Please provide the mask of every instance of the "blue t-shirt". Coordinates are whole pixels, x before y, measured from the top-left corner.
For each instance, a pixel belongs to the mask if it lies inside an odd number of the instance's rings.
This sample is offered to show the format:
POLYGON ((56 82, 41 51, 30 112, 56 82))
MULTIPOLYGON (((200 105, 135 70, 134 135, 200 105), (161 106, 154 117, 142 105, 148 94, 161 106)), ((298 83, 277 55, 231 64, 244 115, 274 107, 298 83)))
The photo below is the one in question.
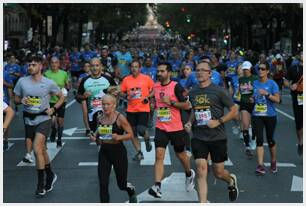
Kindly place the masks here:
POLYGON ((235 75, 236 73, 236 68, 238 67, 239 63, 239 61, 235 60, 232 61, 230 60, 226 62, 226 68, 227 66, 226 75, 227 77, 231 77, 235 75))
POLYGON ((142 67, 141 69, 141 73, 147 75, 155 82, 156 82, 157 68, 152 66, 150 68, 146 67, 142 67))
POLYGON ((273 95, 277 93, 279 93, 279 88, 275 81, 270 79, 267 80, 267 81, 263 83, 258 80, 255 80, 253 83, 254 92, 253 95, 255 103, 255 104, 252 115, 255 116, 276 116, 276 112, 274 103, 263 95, 260 95, 259 93, 259 89, 263 89, 267 91, 269 94, 273 95))
POLYGON ((8 64, 4 67, 4 71, 7 71, 8 72, 10 77, 13 81, 17 79, 18 78, 14 75, 12 74, 15 73, 21 73, 21 67, 17 64, 8 64))
POLYGON ((128 66, 132 61, 132 57, 130 53, 128 52, 127 52, 123 54, 120 52, 118 52, 116 56, 117 56, 118 64, 119 67, 121 72, 121 77, 122 77, 126 76, 130 74, 130 71, 128 66))
POLYGON ((74 52, 72 53, 71 53, 70 57, 71 67, 71 71, 80 71, 81 69, 80 65, 79 64, 80 59, 81 55, 81 53, 79 52, 74 52))
POLYGON ((212 83, 213 83, 222 87, 223 87, 223 79, 220 73, 214 70, 212 70, 212 74, 211 79, 212 83))
POLYGON ((239 90, 239 77, 236 73, 236 75, 232 76, 231 81, 230 81, 232 85, 233 91, 233 101, 238 102, 240 102, 240 98, 238 94, 239 90))
POLYGON ((90 75, 87 73, 82 73, 81 75, 80 73, 79 79, 81 79, 90 75))
POLYGON ((179 80, 179 84, 184 88, 186 88, 187 79, 183 79, 183 78, 179 80))
POLYGON ((92 51, 83 51, 81 55, 81 56, 85 62, 90 62, 91 59, 95 57, 97 57, 97 56, 96 52, 92 51))
POLYGON ((170 59, 169 61, 168 59, 168 64, 169 62, 172 66, 172 72, 171 79, 175 81, 179 81, 180 77, 180 69, 182 65, 182 61, 178 59, 174 60, 175 59, 170 59))
MULTIPOLYGON (((7 87, 3 85, 3 101, 7 103, 9 105, 10 98, 9 97, 8 89, 7 87)), ((11 78, 10 77, 9 72, 5 71, 3 71, 3 77, 4 81, 5 81, 10 84, 13 84, 13 82, 11 78)))
POLYGON ((25 64, 22 68, 22 76, 28 76, 29 74, 28 73, 28 69, 29 65, 27 64, 25 64))

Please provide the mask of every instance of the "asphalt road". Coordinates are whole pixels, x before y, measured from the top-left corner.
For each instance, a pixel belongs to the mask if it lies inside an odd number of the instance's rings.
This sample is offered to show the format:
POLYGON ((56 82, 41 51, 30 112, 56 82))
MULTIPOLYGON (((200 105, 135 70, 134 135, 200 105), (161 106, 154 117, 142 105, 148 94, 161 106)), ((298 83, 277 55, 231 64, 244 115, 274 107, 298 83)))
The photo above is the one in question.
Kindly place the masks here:
MULTIPOLYGON (((65 143, 62 149, 56 149, 53 143, 48 143, 49 151, 54 157, 51 163, 53 170, 57 173, 58 179, 53 190, 41 199, 34 196, 37 180, 35 166, 17 166, 21 161, 25 153, 24 138, 24 131, 21 113, 17 115, 12 124, 10 145, 10 149, 3 153, 3 203, 99 203, 98 189, 97 162, 98 153, 97 146, 91 143, 84 135, 80 105, 76 102, 66 109, 65 124, 65 132, 63 139, 65 143)), ((228 137, 228 153, 229 159, 225 168, 236 174, 240 191, 239 197, 236 202, 241 203, 303 203, 303 197, 302 181, 303 175, 303 159, 298 157, 296 149, 296 139, 290 95, 284 94, 282 104, 276 106, 282 114, 278 112, 278 122, 275 135, 277 146, 277 158, 279 165, 279 172, 275 174, 268 173, 264 176, 258 176, 254 173, 256 165, 256 157, 250 160, 245 156, 243 143, 237 135, 233 135, 231 130, 232 124, 227 122, 226 126, 228 137)), ((135 184, 139 202, 197 202, 196 190, 189 193, 184 191, 184 181, 183 170, 171 146, 166 156, 165 177, 162 184, 163 199, 154 199, 148 196, 146 191, 154 182, 154 151, 145 154, 145 160, 141 162, 135 162, 131 159, 136 153, 130 141, 124 143, 127 147, 129 164, 128 181, 135 184)), ((211 171, 208 178, 208 200, 212 203, 229 203, 226 183, 215 179, 211 171)), ((127 194, 118 189, 113 171, 110 180, 110 189, 111 202, 122 203, 128 200, 127 194)), ((267 145, 265 148, 265 162, 269 164, 270 158, 267 145)), ((154 129, 150 129, 150 134, 154 137, 154 129)), ((192 165, 195 169, 193 158, 192 165)), ((72 96, 68 101, 72 102, 72 96)))

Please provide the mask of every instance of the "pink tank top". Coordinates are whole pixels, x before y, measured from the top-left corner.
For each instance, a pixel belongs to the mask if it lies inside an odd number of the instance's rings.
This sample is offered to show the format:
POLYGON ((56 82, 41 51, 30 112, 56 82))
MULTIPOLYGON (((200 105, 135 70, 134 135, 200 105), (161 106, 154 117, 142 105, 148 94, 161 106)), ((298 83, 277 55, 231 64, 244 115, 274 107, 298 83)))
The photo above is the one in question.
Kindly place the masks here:
POLYGON ((176 96, 175 95, 175 86, 178 82, 171 81, 168 85, 162 86, 159 82, 155 83, 154 88, 154 94, 156 102, 156 110, 157 114, 156 127, 163 131, 170 132, 178 131, 183 130, 183 126, 181 118, 180 110, 175 107, 161 102, 161 98, 165 96, 169 96, 171 101, 175 101, 178 102, 178 100, 176 96))

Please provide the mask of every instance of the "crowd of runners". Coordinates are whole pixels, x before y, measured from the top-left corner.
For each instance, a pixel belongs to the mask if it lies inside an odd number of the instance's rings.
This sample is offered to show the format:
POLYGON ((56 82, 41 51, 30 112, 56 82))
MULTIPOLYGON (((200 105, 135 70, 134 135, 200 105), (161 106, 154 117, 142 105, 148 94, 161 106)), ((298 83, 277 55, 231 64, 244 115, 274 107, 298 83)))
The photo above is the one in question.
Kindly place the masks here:
POLYGON ((127 192, 130 202, 137 202, 136 190, 134 185, 128 181, 128 158, 124 141, 131 141, 135 149, 132 161, 140 161, 144 159, 139 136, 144 139, 146 152, 155 151, 154 177, 155 181, 148 193, 157 199, 162 197, 162 181, 164 174, 164 162, 166 147, 171 144, 186 176, 185 187, 188 192, 194 190, 196 180, 199 202, 207 202, 208 185, 207 177, 210 160, 213 165, 213 175, 226 183, 230 201, 235 201, 239 196, 238 181, 236 175, 225 169, 224 164, 228 157, 227 136, 229 131, 243 140, 246 156, 252 161, 256 156, 257 166, 254 170, 256 174, 263 175, 267 172, 277 173, 277 159, 276 155, 277 143, 274 137, 277 120, 276 104, 281 104, 283 89, 290 89, 296 126, 297 152, 299 156, 303 156, 303 55, 302 50, 292 56, 280 51, 271 50, 267 52, 258 53, 240 48, 230 50, 210 48, 206 45, 193 46, 187 45, 162 45, 158 47, 142 48, 129 47, 122 44, 94 48, 89 44, 85 44, 80 51, 75 47, 67 49, 56 46, 53 50, 43 51, 31 51, 26 49, 4 52, 3 87, 3 112, 4 116, 3 131, 3 150, 7 151, 10 134, 10 125, 14 116, 22 111, 25 133, 26 153, 22 160, 27 163, 36 163, 38 181, 35 194, 41 197, 52 190, 57 178, 56 173, 52 170, 47 151, 46 142, 48 138, 58 147, 62 147, 66 102, 69 96, 73 96, 80 106, 86 135, 99 146, 98 163, 99 193, 101 202, 110 202, 110 195, 108 191, 110 174, 113 166, 119 189, 127 192), (263 144, 266 140, 268 145, 271 165, 268 171, 264 165, 264 149, 263 144), (149 134, 149 129, 154 129, 154 149, 149 134), (232 131, 225 130, 225 125, 232 120, 232 131), (194 159, 195 169, 190 165, 194 159), (35 155, 35 161, 31 155, 32 151, 35 155))

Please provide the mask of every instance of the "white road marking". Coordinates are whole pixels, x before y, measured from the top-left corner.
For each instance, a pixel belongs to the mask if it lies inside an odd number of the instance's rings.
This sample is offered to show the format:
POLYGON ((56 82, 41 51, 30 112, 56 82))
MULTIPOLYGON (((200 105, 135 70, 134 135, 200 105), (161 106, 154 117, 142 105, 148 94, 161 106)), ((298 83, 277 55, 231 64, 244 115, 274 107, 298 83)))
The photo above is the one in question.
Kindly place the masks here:
MULTIPOLYGON (((81 136, 83 137, 62 137, 62 140, 89 140, 89 138, 87 137, 81 136)), ((25 138, 23 137, 19 138, 11 138, 8 140, 13 141, 25 141, 25 138)))
MULTIPOLYGON (((144 158, 144 159, 140 161, 140 165, 154 165, 155 161, 155 146, 154 142, 151 142, 152 146, 152 150, 149 152, 146 151, 145 146, 145 142, 141 142, 141 151, 143 152, 144 158)), ((164 165, 171 165, 171 162, 169 150, 168 146, 167 146, 165 154, 164 165)))
POLYGON ((80 162, 79 161, 78 166, 98 166, 98 162, 80 162))
MULTIPOLYGON (((283 163, 277 162, 277 167, 296 167, 296 165, 292 163, 283 163)), ((264 163, 264 166, 269 167, 270 165, 270 163, 264 163)))
POLYGON ((303 178, 301 177, 295 176, 294 175, 292 179, 291 192, 302 192, 303 190, 303 178))
POLYGON ((77 127, 73 127, 75 128, 66 129, 63 131, 63 135, 64 134, 71 136, 73 135, 71 134, 74 134, 77 129, 77 127))
MULTIPOLYGON (((65 142, 62 143, 62 147, 57 148, 55 142, 48 142, 47 145, 47 152, 49 156, 49 157, 51 163, 52 161, 56 156, 60 150, 64 147, 65 143, 65 142)), ((32 158, 34 161, 34 163, 26 163, 22 161, 18 162, 20 163, 16 165, 19 166, 33 166, 37 165, 35 163, 35 157, 33 153, 33 151, 31 154, 32 158)))
POLYGON ((296 119, 294 117, 286 113, 281 110, 276 108, 276 111, 290 119, 294 121, 296 119))
POLYGON ((162 181, 162 198, 155 198, 148 194, 148 190, 146 190, 141 193, 137 195, 138 202, 161 202, 159 201, 166 202, 198 202, 198 197, 197 193, 195 189, 189 192, 186 191, 185 186, 185 173, 173 173, 168 177, 164 178, 162 181))
POLYGON ((65 107, 66 109, 70 107, 72 104, 76 102, 76 100, 73 100, 67 104, 66 105, 65 107))

